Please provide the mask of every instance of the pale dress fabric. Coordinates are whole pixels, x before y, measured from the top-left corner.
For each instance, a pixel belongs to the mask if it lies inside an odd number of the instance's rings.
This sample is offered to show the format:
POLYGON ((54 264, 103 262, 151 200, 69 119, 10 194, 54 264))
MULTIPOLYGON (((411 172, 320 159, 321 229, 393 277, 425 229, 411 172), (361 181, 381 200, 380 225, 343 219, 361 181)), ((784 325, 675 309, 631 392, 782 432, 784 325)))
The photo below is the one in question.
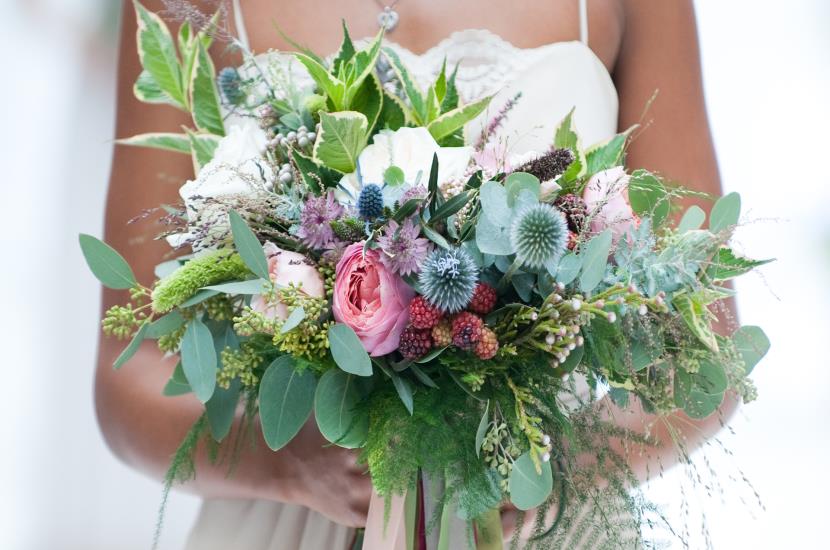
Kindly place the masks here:
MULTIPOLYGON (((545 151, 550 147, 555 130, 562 118, 575 107, 574 122, 585 146, 611 138, 617 128, 618 96, 607 69, 587 45, 587 27, 583 0, 581 4, 581 41, 555 43, 531 49, 518 48, 486 30, 467 30, 455 33, 423 54, 417 55, 396 44, 389 42, 423 87, 435 78, 445 57, 449 68, 458 64, 457 84, 461 98, 468 101, 491 94, 496 94, 487 113, 469 125, 466 132, 472 140, 505 102, 521 91, 522 96, 500 130, 499 140, 507 144, 510 155, 545 151)), ((254 501, 209 499, 204 502, 187 544, 186 550, 343 550, 349 548, 354 539, 354 531, 334 523, 316 512, 299 506, 269 501, 254 501)), ((601 540, 581 540, 569 533, 564 548, 599 548, 601 540)), ((297 70, 297 63, 292 63, 291 72, 297 70)), ((281 54, 269 54, 270 61, 281 54)), ((590 514, 586 508, 579 516, 590 514)))

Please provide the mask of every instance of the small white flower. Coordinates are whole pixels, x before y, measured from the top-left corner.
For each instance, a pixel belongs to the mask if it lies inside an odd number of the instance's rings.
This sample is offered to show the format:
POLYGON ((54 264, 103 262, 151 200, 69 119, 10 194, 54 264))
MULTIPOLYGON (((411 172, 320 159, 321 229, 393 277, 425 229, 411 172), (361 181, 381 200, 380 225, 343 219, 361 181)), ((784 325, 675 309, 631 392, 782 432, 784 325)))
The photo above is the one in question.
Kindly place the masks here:
POLYGON ((571 302, 571 306, 574 311, 578 311, 580 310, 582 306, 582 302, 578 299, 573 299, 571 302))
POLYGON ((546 452, 541 457, 542 461, 545 462, 549 462, 551 457, 550 453, 546 452))
POLYGON ((542 439, 543 445, 544 445, 546 446, 550 444, 551 440, 551 439, 549 435, 545 434, 542 439))
POLYGON ((644 316, 648 313, 648 309, 646 305, 645 304, 641 304, 638 309, 638 311, 639 315, 644 316))
POLYGON ((617 319, 617 317, 615 313, 613 312, 609 312, 607 317, 607 321, 610 323, 615 323, 617 319))

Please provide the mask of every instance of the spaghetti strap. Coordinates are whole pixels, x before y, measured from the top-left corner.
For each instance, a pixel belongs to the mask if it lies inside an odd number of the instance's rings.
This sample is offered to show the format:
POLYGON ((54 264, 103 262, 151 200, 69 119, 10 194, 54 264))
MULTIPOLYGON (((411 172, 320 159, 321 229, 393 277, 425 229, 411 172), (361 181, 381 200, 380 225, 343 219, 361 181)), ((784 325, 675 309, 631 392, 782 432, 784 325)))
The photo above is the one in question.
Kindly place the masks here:
POLYGON ((579 9, 580 37, 580 41, 587 45, 589 40, 588 27, 588 19, 587 4, 588 0, 579 0, 579 9))
POLYGON ((239 41, 245 50, 250 50, 250 46, 247 31, 245 25, 244 17, 242 12, 240 0, 233 0, 234 22, 236 29, 236 33, 239 41))

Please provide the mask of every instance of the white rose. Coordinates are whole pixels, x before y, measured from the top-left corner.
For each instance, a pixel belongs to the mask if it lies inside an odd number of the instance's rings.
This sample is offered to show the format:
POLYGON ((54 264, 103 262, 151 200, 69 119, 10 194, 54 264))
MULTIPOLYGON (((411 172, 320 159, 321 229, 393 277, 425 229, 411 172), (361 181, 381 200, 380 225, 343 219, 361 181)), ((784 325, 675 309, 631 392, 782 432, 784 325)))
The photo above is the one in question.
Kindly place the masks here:
MULTIPOLYGON (((213 203, 208 199, 220 199, 224 197, 254 197, 269 191, 273 188, 273 174, 269 166, 261 159, 267 143, 267 136, 255 122, 249 120, 245 123, 231 127, 228 134, 219 141, 212 160, 202 167, 195 180, 189 180, 180 189, 179 194, 184 202, 188 219, 191 224, 197 222, 201 224, 212 223, 219 232, 227 225, 227 214, 219 204, 213 203)), ((169 236, 168 242, 175 247, 191 238, 190 233, 169 236)), ((193 243, 199 248, 198 243, 193 243)))
POLYGON ((383 130, 374 136, 373 143, 364 148, 357 160, 357 171, 343 176, 335 193, 337 200, 344 204, 354 204, 357 200, 363 185, 376 184, 383 186, 384 172, 391 166, 396 166, 403 171, 405 183, 394 188, 386 187, 384 191, 384 204, 390 206, 417 183, 426 187, 434 154, 438 156, 438 184, 464 176, 473 153, 473 147, 440 147, 426 128, 401 128, 397 131, 383 130))

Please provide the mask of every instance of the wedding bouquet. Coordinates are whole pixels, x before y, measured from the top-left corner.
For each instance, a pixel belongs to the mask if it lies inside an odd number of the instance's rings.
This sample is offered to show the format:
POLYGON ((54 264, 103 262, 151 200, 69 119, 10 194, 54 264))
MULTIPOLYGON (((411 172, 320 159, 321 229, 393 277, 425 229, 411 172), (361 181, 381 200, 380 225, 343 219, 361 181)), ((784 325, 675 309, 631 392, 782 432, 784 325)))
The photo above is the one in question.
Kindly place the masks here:
POLYGON ((283 58, 246 55, 245 65, 216 72, 208 51, 214 33, 183 23, 175 40, 163 20, 136 3, 142 71, 134 94, 144 102, 169 104, 192 114, 194 126, 178 134, 154 133, 121 140, 122 144, 167 149, 192 156, 196 176, 181 187, 182 206, 163 206, 163 234, 181 255, 158 266, 152 287, 141 285, 119 253, 88 234, 79 240, 90 269, 106 287, 129 290, 129 303, 109 309, 102 323, 105 334, 131 340, 114 365, 121 368, 147 338, 180 359, 163 393, 170 395, 193 393, 206 409, 174 458, 167 484, 192 474, 192 453, 203 436, 217 455, 230 441, 233 422, 242 409, 245 426, 258 421, 266 444, 275 451, 288 444, 313 413, 321 434, 334 445, 359 449, 378 495, 386 500, 386 519, 370 525, 365 547, 390 548, 400 540, 438 548, 502 548, 498 507, 507 500, 521 511, 537 509, 532 541, 554 540, 568 516, 569 504, 607 493, 596 488, 600 476, 638 524, 648 509, 627 487, 634 477, 610 442, 621 439, 648 447, 648 437, 624 430, 603 419, 595 404, 602 394, 624 409, 633 395, 655 416, 682 411, 693 419, 713 415, 729 391, 749 402, 756 394, 748 377, 770 345, 760 327, 743 326, 727 337, 713 331, 718 304, 733 294, 726 282, 766 262, 743 258, 728 245, 741 211, 737 193, 718 199, 708 217, 695 205, 680 216, 674 201, 692 192, 668 184, 652 172, 623 168, 630 131, 583 150, 569 114, 551 138, 551 149, 516 160, 499 151, 496 133, 511 104, 496 114, 481 136, 465 142, 464 125, 487 112, 490 97, 463 104, 446 66, 428 88, 421 90, 393 50, 384 48, 380 35, 358 50, 346 31, 339 53, 326 61, 305 50, 283 58))

